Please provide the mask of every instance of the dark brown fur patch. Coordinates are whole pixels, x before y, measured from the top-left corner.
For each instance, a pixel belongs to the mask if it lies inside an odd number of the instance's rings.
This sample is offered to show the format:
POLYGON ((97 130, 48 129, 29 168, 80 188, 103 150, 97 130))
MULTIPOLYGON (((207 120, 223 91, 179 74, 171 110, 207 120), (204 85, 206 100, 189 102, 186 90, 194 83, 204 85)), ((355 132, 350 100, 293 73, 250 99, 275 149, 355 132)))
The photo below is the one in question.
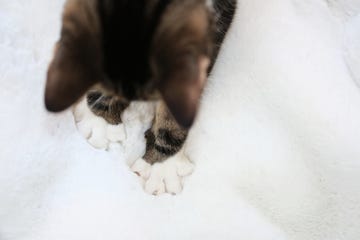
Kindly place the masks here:
POLYGON ((160 102, 157 107, 156 112, 155 118, 152 127, 147 132, 145 136, 147 141, 146 150, 144 157, 145 161, 151 164, 164 161, 169 157, 177 153, 182 147, 186 139, 189 130, 183 128, 177 124, 175 120, 172 115, 167 108, 165 102, 160 102))
POLYGON ((89 107, 95 115, 102 117, 109 123, 115 125, 122 123, 121 115, 124 110, 129 106, 129 102, 115 95, 104 95, 103 91, 96 90, 88 91, 87 98, 87 103, 89 107))
POLYGON ((161 21, 155 33, 151 53, 151 64, 154 77, 159 82, 159 88, 166 103, 178 123, 185 127, 190 127, 195 117, 199 101, 205 82, 202 75, 206 78, 207 68, 201 68, 201 62, 204 58, 210 60, 212 53, 213 36, 214 28, 213 21, 209 9, 205 7, 205 1, 192 0, 186 1, 174 1, 169 5, 167 10, 162 17, 161 21))
POLYGON ((48 110, 55 111, 60 111, 66 109, 80 98, 87 90, 90 87, 100 80, 102 76, 102 59, 98 16, 96 13, 96 0, 68 0, 65 6, 63 18, 63 24, 61 33, 61 37, 57 45, 54 58, 51 63, 48 71, 45 98, 45 103, 48 110))

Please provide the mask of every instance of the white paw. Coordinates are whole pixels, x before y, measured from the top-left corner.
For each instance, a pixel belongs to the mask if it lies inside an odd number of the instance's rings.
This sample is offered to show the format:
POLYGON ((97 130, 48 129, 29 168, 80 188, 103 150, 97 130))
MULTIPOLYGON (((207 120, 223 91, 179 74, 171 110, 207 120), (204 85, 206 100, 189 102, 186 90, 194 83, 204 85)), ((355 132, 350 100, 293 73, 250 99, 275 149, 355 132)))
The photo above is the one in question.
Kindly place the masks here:
POLYGON ((108 149, 110 143, 115 142, 120 142, 126 139, 126 135, 125 130, 123 124, 116 125, 112 125, 108 123, 102 118, 95 115, 90 109, 87 104, 86 97, 73 108, 73 113, 76 123, 77 127, 79 131, 88 141, 92 146, 98 149, 108 149))
POLYGON ((183 154, 177 154, 177 155, 168 159, 162 163, 158 163, 151 165, 146 162, 142 159, 136 161, 131 168, 133 172, 140 176, 143 182, 144 186, 144 190, 148 193, 154 195, 159 195, 165 193, 169 193, 174 195, 180 193, 183 188, 183 183, 184 177, 188 176, 193 172, 194 166, 183 154))

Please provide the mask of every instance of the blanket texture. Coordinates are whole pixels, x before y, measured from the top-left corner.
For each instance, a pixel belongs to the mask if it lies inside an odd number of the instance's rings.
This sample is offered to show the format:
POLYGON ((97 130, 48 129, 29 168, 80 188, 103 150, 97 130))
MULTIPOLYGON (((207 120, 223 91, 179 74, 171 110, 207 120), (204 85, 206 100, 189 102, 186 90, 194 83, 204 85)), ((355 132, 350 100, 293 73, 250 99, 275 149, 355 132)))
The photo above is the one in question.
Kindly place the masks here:
POLYGON ((0 240, 55 240, 182 239, 311 240, 356 240, 360 238, 360 0, 240 0, 235 20, 203 96, 200 113, 187 141, 185 151, 196 166, 194 174, 186 179, 183 193, 177 196, 167 195, 156 197, 145 194, 138 179, 125 164, 129 158, 139 157, 144 149, 144 141, 141 135, 148 125, 151 114, 146 105, 135 104, 130 111, 131 120, 126 127, 128 136, 122 145, 114 145, 110 151, 95 150, 78 134, 71 111, 56 115, 48 114, 43 107, 43 93, 46 70, 60 27, 60 16, 64 0, 0 0, 0 236, 0 240))

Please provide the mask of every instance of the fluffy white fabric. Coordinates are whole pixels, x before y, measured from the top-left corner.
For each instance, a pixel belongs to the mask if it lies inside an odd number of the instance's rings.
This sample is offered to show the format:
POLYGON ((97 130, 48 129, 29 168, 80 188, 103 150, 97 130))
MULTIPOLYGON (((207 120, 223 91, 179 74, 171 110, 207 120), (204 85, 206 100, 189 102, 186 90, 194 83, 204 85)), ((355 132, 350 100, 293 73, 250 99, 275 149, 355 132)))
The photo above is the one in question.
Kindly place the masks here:
MULTIPOLYGON (((4 240, 155 239, 242 239, 355 240, 360 238, 360 93, 356 82, 360 83, 360 0, 239 0, 239 7, 235 21, 205 92, 200 113, 186 146, 186 151, 196 165, 195 173, 186 180, 184 191, 181 195, 153 197, 144 193, 137 177, 125 165, 128 156, 141 154, 143 143, 139 137, 128 138, 123 148, 114 148, 109 152, 94 150, 77 132, 72 115, 69 111, 59 115, 47 114, 43 106, 43 91, 46 69, 52 53, 52 47, 58 36, 63 0, 0 0, 0 123, 0 239, 4 240)), ((127 127, 133 134, 143 127, 140 120, 127 127)))

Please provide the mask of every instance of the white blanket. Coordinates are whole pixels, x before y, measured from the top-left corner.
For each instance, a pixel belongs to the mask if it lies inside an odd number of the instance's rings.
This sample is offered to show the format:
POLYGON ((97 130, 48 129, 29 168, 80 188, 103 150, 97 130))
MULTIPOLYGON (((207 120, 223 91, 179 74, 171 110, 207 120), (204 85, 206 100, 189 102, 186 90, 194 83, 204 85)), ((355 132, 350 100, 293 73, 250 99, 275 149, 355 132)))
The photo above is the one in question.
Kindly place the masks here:
MULTIPOLYGON (((126 139, 123 147, 116 147, 110 152, 95 150, 78 134, 70 111, 57 115, 48 114, 43 108, 43 91, 47 64, 51 57, 53 44, 58 37, 63 0, 0 0, 0 162, 0 240, 47 240, 190 239, 237 239, 360 240, 360 94, 357 81, 360 85, 360 0, 240 0, 235 21, 205 92, 200 113, 186 145, 186 151, 196 166, 194 174, 186 179, 183 193, 177 196, 167 195, 156 197, 145 194, 137 177, 126 166, 127 156, 142 154, 143 142, 140 136, 126 139)), ((126 127, 134 135, 144 129, 140 120, 126 127)), ((140 108, 138 115, 145 114, 140 108)))

